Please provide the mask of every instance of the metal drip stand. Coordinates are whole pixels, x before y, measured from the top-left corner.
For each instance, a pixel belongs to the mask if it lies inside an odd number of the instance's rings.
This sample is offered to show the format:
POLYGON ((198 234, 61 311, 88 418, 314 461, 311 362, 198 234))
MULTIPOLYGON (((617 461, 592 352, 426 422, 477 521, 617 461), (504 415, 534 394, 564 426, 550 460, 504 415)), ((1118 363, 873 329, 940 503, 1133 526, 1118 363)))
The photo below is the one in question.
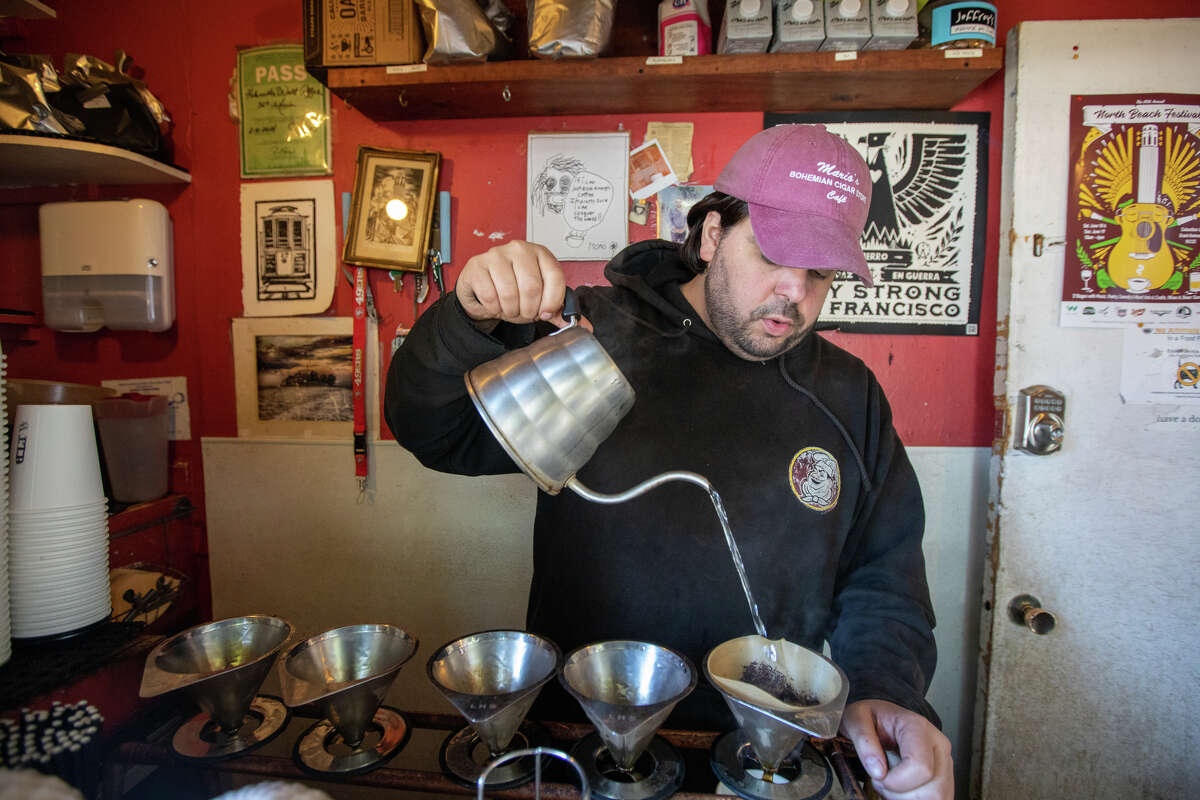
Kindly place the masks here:
POLYGON ((590 790, 587 777, 581 765, 570 755, 560 750, 546 747, 537 747, 513 751, 500 756, 488 764, 477 780, 477 800, 484 800, 488 776, 493 769, 516 759, 533 756, 535 760, 534 777, 534 800, 540 800, 541 794, 541 755, 547 755, 565 761, 574 768, 580 779, 580 800, 590 800, 590 790))

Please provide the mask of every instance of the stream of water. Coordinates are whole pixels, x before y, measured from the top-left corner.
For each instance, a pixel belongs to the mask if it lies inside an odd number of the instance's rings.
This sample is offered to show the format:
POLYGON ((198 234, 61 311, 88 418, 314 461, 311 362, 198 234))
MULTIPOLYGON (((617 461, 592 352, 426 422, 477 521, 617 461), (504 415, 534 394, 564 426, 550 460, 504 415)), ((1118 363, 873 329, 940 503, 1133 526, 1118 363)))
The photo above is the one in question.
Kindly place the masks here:
POLYGON ((719 494, 715 489, 709 489, 709 494, 721 525, 738 576, 747 601, 756 632, 764 638, 768 638, 766 630, 760 616, 757 604, 754 600, 746 574, 742 558, 730 526, 727 514, 719 494))

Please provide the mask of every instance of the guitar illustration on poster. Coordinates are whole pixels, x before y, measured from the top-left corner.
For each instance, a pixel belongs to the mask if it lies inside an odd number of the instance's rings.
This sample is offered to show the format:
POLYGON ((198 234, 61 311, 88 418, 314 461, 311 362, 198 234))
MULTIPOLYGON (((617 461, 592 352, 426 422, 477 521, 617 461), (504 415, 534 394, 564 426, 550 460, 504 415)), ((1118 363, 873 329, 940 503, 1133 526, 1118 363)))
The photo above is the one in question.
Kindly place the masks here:
POLYGON ((1072 97, 1071 155, 1073 160, 1068 193, 1066 252, 1060 321, 1063 326, 1115 327, 1152 322, 1158 325, 1195 326, 1200 322, 1200 142, 1200 97, 1189 95, 1110 95, 1072 97))
POLYGON ((1136 294, 1159 288, 1177 290, 1182 283, 1182 272, 1177 272, 1170 249, 1166 244, 1165 229, 1173 220, 1170 211, 1159 202, 1159 159, 1158 126, 1151 124, 1141 128, 1136 171, 1137 200, 1121 208, 1117 220, 1121 229, 1120 239, 1109 252, 1107 273, 1114 284, 1136 294))

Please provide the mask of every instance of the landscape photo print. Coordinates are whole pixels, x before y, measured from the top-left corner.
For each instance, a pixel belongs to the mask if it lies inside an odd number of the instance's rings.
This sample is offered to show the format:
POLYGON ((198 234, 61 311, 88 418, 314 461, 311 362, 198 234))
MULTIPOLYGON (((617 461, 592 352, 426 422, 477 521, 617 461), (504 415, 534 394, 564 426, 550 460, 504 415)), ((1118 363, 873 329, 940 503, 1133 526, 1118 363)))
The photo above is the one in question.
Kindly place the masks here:
POLYGON ((353 421, 353 359, 352 320, 348 318, 294 318, 290 319, 234 319, 233 326, 239 436, 342 437, 351 436, 353 421))

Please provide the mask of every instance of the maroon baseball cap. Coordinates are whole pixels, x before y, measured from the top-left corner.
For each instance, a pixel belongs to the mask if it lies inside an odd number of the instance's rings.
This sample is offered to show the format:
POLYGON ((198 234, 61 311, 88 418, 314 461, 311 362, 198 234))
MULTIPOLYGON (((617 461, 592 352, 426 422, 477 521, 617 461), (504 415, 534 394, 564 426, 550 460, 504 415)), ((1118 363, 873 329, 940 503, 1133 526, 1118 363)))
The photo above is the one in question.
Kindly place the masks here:
POLYGON ((874 283, 859 242, 867 219, 871 190, 869 171, 864 159, 848 142, 819 125, 788 124, 770 127, 754 135, 738 149, 715 182, 715 189, 748 202, 752 230, 764 255, 774 263, 800 268, 835 269, 855 273, 870 287, 874 283))

